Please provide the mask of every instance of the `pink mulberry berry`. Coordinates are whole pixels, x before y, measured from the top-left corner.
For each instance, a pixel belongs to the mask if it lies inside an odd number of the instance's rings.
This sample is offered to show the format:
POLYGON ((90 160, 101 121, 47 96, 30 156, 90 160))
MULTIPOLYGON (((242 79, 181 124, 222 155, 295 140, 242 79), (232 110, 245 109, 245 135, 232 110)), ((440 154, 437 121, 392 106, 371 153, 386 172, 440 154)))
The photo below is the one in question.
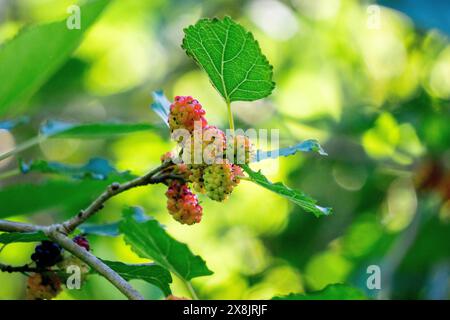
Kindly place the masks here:
POLYGON ((169 212, 174 218, 176 220, 183 224, 191 225, 197 223, 201 221, 202 213, 202 207, 199 205, 197 196, 193 194, 187 185, 175 180, 176 181, 172 181, 166 193, 167 199, 167 207, 169 212))
POLYGON ((194 130, 194 124, 196 121, 200 121, 203 129, 207 125, 207 121, 205 117, 205 110, 203 109, 201 104, 190 96, 176 96, 174 101, 170 107, 169 122, 170 129, 173 131, 174 130, 182 128, 186 129, 191 132, 194 130))

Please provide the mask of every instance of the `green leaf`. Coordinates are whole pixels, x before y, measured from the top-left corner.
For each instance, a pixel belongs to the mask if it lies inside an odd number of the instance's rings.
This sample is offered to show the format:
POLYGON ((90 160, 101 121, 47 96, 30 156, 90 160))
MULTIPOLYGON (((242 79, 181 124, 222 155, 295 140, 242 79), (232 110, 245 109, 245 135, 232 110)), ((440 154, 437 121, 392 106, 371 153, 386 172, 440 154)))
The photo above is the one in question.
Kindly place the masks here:
POLYGON ((260 171, 256 172, 250 169, 249 165, 241 165, 243 169, 248 173, 250 180, 261 186, 286 198, 299 206, 306 211, 312 213, 317 217, 329 215, 333 212, 331 208, 325 208, 317 205, 315 200, 309 196, 302 192, 294 190, 286 186, 282 182, 273 183, 268 180, 260 171))
POLYGON ((93 158, 83 165, 69 165, 57 162, 50 162, 43 160, 36 160, 28 162, 19 159, 19 168, 22 173, 26 174, 31 172, 50 173, 66 175, 79 179, 90 178, 98 180, 104 180, 111 176, 121 176, 128 180, 135 177, 128 172, 119 172, 110 164, 108 160, 101 158, 93 158))
POLYGON ((57 22, 26 28, 10 41, 0 47, 0 79, 2 79, 2 83, 0 87, 0 115, 5 113, 23 100, 28 98, 54 74, 70 56, 79 45, 84 34, 97 19, 110 1, 106 0, 93 0, 80 7, 82 16, 80 29, 68 30, 66 23, 66 19, 57 22))
POLYGON ((207 73, 213 85, 227 102, 238 101, 253 101, 269 96, 276 85, 272 80, 273 68, 262 53, 258 43, 250 32, 246 31, 243 27, 227 16, 222 20, 216 19, 203 19, 185 29, 185 36, 183 40, 182 47, 207 73))
POLYGON ((170 272, 158 265, 154 264, 126 264, 121 262, 109 261, 101 260, 120 275, 127 281, 135 279, 143 280, 151 284, 156 286, 161 289, 164 295, 167 296, 171 294, 171 290, 169 284, 172 283, 172 278, 170 272))
POLYGON ((122 135, 137 132, 155 129, 154 125, 143 123, 132 124, 122 123, 94 123, 86 124, 72 123, 60 121, 48 120, 40 127, 40 133, 47 137, 64 138, 89 139, 93 139, 108 138, 112 136, 122 135))
POLYGON ((45 141, 48 138, 63 138, 86 139, 100 139, 137 132, 155 129, 153 125, 145 123, 132 124, 122 123, 96 123, 84 124, 72 123, 60 121, 48 120, 40 127, 40 135, 34 137, 16 146, 16 148, 0 154, 0 161, 45 141))
POLYGON ((82 233, 92 235, 107 236, 114 237, 120 235, 119 226, 119 222, 115 222, 117 223, 99 224, 90 224, 86 223, 78 227, 78 228, 82 233))
MULTIPOLYGON (((92 224, 86 223, 77 227, 83 233, 91 235, 108 236, 112 237, 117 236, 121 233, 119 229, 120 221, 106 224, 92 224)), ((139 208, 134 208, 133 216, 136 221, 143 222, 148 220, 148 218, 145 214, 143 210, 139 208)))
POLYGON ((66 212, 72 215, 76 213, 90 203, 94 197, 98 195, 110 184, 115 181, 121 181, 118 179, 109 179, 107 180, 87 180, 77 181, 51 180, 43 183, 35 184, 19 184, 6 187, 0 190, 0 203, 6 204, 0 208, 0 218, 33 213, 46 210, 54 209, 62 213, 66 212))
POLYGON ((301 152, 316 152, 321 155, 325 156, 328 155, 324 150, 317 140, 310 139, 312 140, 306 140, 293 146, 270 151, 257 150, 256 161, 261 161, 265 159, 275 159, 281 156, 290 156, 295 154, 300 151, 301 152))
POLYGON ((347 285, 341 284, 333 284, 329 285, 322 290, 305 294, 298 294, 292 293, 286 296, 278 296, 271 299, 275 300, 366 300, 367 298, 362 291, 356 288, 347 285))
POLYGON ((31 233, 4 233, 0 234, 0 243, 5 244, 15 243, 20 242, 39 242, 47 239, 47 238, 43 232, 33 232, 31 233))
POLYGON ((133 251, 142 258, 152 259, 156 263, 169 270, 184 280, 189 280, 196 277, 209 275, 213 273, 207 267, 205 262, 201 257, 194 255, 186 245, 172 238, 161 226, 156 220, 149 220, 145 222, 138 222, 133 216, 134 208, 130 208, 124 212, 124 219, 120 225, 120 229, 124 235, 126 243, 130 245, 133 251))

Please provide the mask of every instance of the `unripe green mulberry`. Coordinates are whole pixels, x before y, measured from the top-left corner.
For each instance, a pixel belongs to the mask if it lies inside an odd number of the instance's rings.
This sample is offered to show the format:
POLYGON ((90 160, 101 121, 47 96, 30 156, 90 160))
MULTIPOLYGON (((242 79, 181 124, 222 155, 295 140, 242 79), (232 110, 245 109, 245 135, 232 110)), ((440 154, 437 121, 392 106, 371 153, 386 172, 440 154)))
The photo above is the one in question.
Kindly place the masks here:
POLYGON ((192 187, 197 193, 201 193, 203 194, 206 192, 204 184, 203 173, 205 166, 203 165, 195 165, 193 164, 188 166, 188 170, 189 174, 187 181, 191 182, 192 183, 192 187))
POLYGON ((236 185, 240 182, 238 177, 243 174, 238 168, 227 161, 222 164, 214 164, 206 167, 204 171, 203 177, 207 196, 211 199, 219 202, 224 201, 233 190, 236 185))

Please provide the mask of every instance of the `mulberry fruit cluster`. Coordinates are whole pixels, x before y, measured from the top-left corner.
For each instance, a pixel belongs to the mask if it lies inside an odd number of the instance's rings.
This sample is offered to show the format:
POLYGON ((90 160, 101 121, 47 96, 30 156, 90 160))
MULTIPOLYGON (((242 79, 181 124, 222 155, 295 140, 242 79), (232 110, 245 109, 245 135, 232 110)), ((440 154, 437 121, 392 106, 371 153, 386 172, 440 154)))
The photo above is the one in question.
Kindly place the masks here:
POLYGON ((166 193, 167 199, 167 207, 169 212, 173 217, 173 218, 181 223, 190 225, 196 223, 200 222, 202 215, 202 208, 199 204, 197 196, 192 192, 187 184, 183 184, 176 180, 171 182, 166 193))
POLYGON ((226 134, 215 126, 209 125, 205 117, 206 112, 198 101, 189 96, 177 96, 170 107, 169 124, 172 133, 177 129, 186 129, 190 134, 189 139, 173 137, 178 142, 180 151, 176 154, 171 152, 166 153, 160 158, 163 163, 173 162, 173 173, 178 175, 181 179, 168 181, 167 200, 167 207, 170 214, 178 221, 184 224, 192 224, 200 222, 202 215, 202 210, 197 197, 190 188, 198 193, 204 194, 211 199, 220 202, 225 200, 239 183, 244 171, 238 164, 249 163, 253 155, 253 147, 249 138, 244 135, 233 136, 228 144, 226 134), (176 156, 182 161, 175 161, 176 156), (228 149, 231 155, 226 154, 228 149))
MULTIPOLYGON (((76 257, 67 252, 64 252, 58 244, 48 240, 44 240, 36 247, 34 252, 31 256, 31 260, 35 263, 38 270, 34 273, 31 273, 27 280, 26 294, 26 298, 30 300, 47 300, 56 297, 62 290, 62 284, 66 280, 64 276, 67 267, 75 265, 80 267, 82 279, 87 275, 90 267, 76 257), (63 272, 58 272, 60 270, 63 272)), ((86 237, 80 235, 73 238, 73 241, 78 245, 88 251, 90 251, 90 245, 86 237)))

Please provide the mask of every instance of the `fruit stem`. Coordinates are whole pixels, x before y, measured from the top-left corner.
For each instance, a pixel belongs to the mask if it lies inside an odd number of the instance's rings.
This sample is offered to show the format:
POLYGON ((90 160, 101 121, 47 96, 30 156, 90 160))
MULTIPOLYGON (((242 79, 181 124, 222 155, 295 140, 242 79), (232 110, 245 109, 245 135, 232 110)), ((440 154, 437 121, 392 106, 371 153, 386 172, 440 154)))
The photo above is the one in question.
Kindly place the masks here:
POLYGON ((232 133, 234 133, 234 121, 232 112, 231 107, 231 103, 228 99, 226 102, 227 106, 228 116, 229 124, 231 132, 232 133))
POLYGON ((198 296, 190 281, 186 280, 183 279, 183 281, 186 287, 191 295, 192 299, 195 300, 199 300, 198 296))

